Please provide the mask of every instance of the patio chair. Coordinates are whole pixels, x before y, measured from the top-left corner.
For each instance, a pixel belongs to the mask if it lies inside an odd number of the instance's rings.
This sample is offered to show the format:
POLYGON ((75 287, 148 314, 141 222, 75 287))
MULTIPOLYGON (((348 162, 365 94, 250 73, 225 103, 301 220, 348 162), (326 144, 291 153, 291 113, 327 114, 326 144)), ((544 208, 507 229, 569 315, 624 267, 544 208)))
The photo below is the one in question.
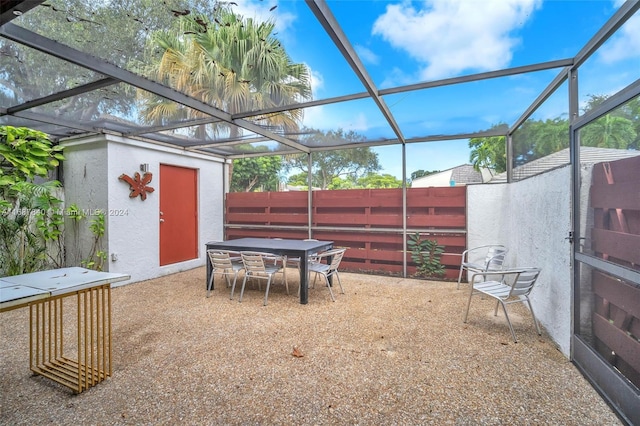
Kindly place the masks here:
POLYGON ((324 277, 325 283, 329 290, 332 301, 336 302, 333 292, 332 287, 329 281, 329 277, 335 276, 337 278, 342 294, 344 294, 344 289, 343 289, 338 271, 339 266, 346 250, 344 247, 339 249, 331 249, 317 254, 313 256, 313 260, 309 264, 308 269, 310 273, 313 272, 316 274, 313 282, 314 286, 318 275, 322 275, 324 277), (322 263, 326 258, 328 263, 322 263))
POLYGON ((209 297, 213 285, 214 275, 217 273, 222 274, 226 279, 227 287, 231 286, 232 287, 230 299, 233 299, 233 292, 237 279, 238 273, 244 269, 240 253, 232 251, 216 250, 208 250, 207 252, 212 269, 207 288, 207 298, 209 297), (233 285, 231 285, 230 276, 233 276, 233 285))
POLYGON ((519 268, 517 269, 504 269, 500 271, 486 272, 480 272, 473 275, 471 282, 472 287, 470 289, 468 302, 463 322, 466 323, 467 321, 472 296, 476 294, 485 295, 490 297, 496 299, 496 305, 493 316, 497 316, 498 305, 502 305, 514 342, 518 342, 511 322, 508 315, 506 305, 516 303, 527 303, 534 321, 538 334, 541 335, 541 331, 530 301, 529 296, 541 272, 541 268, 519 268), (500 280, 486 280, 491 276, 496 277, 500 277, 500 280), (475 282, 476 276, 483 277, 483 281, 475 282))
POLYGON ((266 307, 268 298, 269 291, 275 274, 280 273, 283 275, 283 281, 285 284, 287 295, 289 291, 288 283, 286 279, 284 264, 284 258, 270 253, 252 252, 240 252, 245 270, 245 275, 243 280, 239 302, 241 302, 244 292, 247 279, 251 279, 266 280, 267 282, 265 293, 264 304, 266 307))
POLYGON ((265 264, 270 265, 276 266, 281 265, 279 266, 284 267, 286 263, 287 257, 286 255, 279 255, 271 253, 261 252, 261 254, 265 262, 265 264))
MULTIPOLYGON (((295 268, 299 270, 301 261, 300 257, 285 257, 285 263, 286 267, 290 267, 295 268)), ((314 260, 317 253, 312 253, 309 257, 310 260, 314 260)), ((319 241, 316 239, 305 239, 302 241, 319 241)))
POLYGON ((463 271, 467 269, 467 276, 469 273, 486 272, 500 270, 503 268, 504 263, 508 249, 502 245, 484 245, 463 251, 462 256, 460 270, 457 285, 457 289, 460 289, 460 287, 463 271))

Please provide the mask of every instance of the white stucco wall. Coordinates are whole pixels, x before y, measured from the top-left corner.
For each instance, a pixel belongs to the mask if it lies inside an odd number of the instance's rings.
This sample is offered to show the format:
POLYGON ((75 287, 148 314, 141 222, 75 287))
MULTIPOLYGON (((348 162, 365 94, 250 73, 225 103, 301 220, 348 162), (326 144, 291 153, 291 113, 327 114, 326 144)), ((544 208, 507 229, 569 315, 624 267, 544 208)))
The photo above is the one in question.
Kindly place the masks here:
POLYGON ((543 269, 531 296, 532 304, 537 317, 564 356, 570 357, 572 297, 571 268, 571 246, 566 238, 571 230, 571 168, 567 166, 562 168, 511 184, 468 185, 467 189, 468 223, 468 248, 493 243, 506 245, 510 250, 507 260, 507 266, 537 266, 543 269))
MULTIPOLYGON (((205 264, 204 243, 223 239, 223 163, 221 159, 110 135, 100 135, 65 142, 64 184, 66 201, 88 210, 100 208, 107 212, 107 233, 104 245, 109 255, 105 270, 130 274, 131 280, 120 284, 126 284, 199 267, 205 264), (159 184, 160 163, 196 169, 198 174, 198 258, 165 266, 159 266, 159 204, 161 188, 159 184), (155 189, 143 202, 140 197, 129 198, 130 186, 117 178, 124 173, 132 177, 135 172, 140 172, 140 164, 149 164, 149 170, 153 175, 153 181, 148 185, 155 189)), ((69 251, 88 251, 86 236, 80 242, 81 247, 71 247, 69 251)), ((67 244, 73 245, 73 239, 67 238, 67 244)))
POLYGON ((433 187, 446 187, 450 186, 450 183, 452 174, 452 170, 450 169, 440 172, 436 173, 426 176, 418 178, 413 180, 411 186, 412 188, 433 187))

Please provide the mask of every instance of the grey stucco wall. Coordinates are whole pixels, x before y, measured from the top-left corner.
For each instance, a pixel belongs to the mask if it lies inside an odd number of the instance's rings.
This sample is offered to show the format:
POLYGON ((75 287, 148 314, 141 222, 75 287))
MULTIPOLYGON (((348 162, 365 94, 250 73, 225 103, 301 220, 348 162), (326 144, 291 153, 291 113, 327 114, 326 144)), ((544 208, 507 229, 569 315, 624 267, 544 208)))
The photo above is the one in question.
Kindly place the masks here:
POLYGON ((534 266, 542 268, 542 272, 531 296, 532 304, 537 317, 559 349, 566 357, 570 356, 572 297, 571 270, 571 246, 566 238, 571 230, 571 168, 567 166, 522 181, 508 184, 469 185, 467 191, 468 248, 491 243, 506 245, 510 249, 506 266, 534 266))
MULTIPOLYGON (((68 216, 65 217, 65 240, 66 262, 67 266, 80 266, 80 262, 87 258, 92 246, 93 236, 88 227, 98 210, 106 211, 108 204, 107 188, 108 166, 107 143, 104 138, 92 138, 85 144, 69 146, 65 145, 64 153, 65 159, 63 166, 63 180, 65 204, 66 208, 75 203, 85 217, 80 223, 73 220, 68 216)), ((107 234, 105 241, 109 239, 107 234)))

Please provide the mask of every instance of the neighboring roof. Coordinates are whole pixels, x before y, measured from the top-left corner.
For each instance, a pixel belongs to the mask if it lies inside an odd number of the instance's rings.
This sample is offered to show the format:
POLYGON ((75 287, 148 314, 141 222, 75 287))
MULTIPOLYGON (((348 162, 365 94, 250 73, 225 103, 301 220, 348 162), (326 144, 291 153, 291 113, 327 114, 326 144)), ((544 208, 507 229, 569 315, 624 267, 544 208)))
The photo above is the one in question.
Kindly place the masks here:
MULTIPOLYGON (((541 158, 537 159, 513 169, 513 180, 520 180, 545 172, 570 164, 570 152, 568 148, 562 150, 541 158)), ((580 163, 591 164, 608 161, 613 161, 640 155, 640 151, 634 150, 624 150, 607 148, 587 147, 580 147, 580 163)), ((491 183, 507 182, 507 173, 505 172, 495 176, 491 179, 491 183)))
POLYGON ((490 172, 483 173, 476 171, 472 165, 468 164, 465 164, 415 179, 412 182, 412 187, 448 186, 455 186, 464 185, 472 183, 482 183, 487 180, 485 176, 490 176, 490 172))
POLYGON ((473 166, 468 164, 467 164, 453 168, 452 173, 451 180, 457 184, 478 183, 482 183, 483 179, 482 175, 479 171, 475 170, 473 166))

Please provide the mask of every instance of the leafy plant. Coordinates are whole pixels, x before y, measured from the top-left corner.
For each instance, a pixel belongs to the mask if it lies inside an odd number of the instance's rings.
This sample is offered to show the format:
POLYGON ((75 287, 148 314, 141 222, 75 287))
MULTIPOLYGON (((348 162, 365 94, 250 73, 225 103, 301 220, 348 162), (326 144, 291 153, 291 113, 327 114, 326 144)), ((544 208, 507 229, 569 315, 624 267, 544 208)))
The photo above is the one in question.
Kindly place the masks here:
POLYGON ((419 232, 409 236, 407 244, 411 252, 411 257, 417 268, 415 275, 419 277, 438 277, 445 275, 445 268, 439 259, 444 250, 444 246, 438 245, 437 240, 421 239, 419 232))
POLYGON ((66 214, 73 222, 74 223, 78 223, 85 218, 84 212, 74 203, 71 203, 66 209, 66 214))
POLYGON ((107 253, 103 250, 100 249, 102 243, 102 239, 105 233, 106 228, 105 223, 105 214, 103 210, 98 210, 95 216, 89 225, 89 228, 94 237, 91 250, 87 258, 81 261, 81 265, 87 268, 102 271, 105 262, 107 258, 107 253))
POLYGON ((37 271, 45 264, 46 254, 46 246, 41 238, 33 231, 32 220, 32 216, 27 209, 7 209, 0 217, 0 275, 16 275, 27 272, 37 271))
POLYGON ((63 221, 60 209, 62 201, 55 196, 55 191, 61 184, 54 180, 41 183, 33 182, 36 177, 46 177, 49 171, 54 169, 63 158, 60 147, 54 145, 45 133, 22 127, 0 126, 0 274, 15 275, 40 270, 50 265, 57 267, 62 265, 64 254, 61 238, 63 221))
POLYGON ((2 193, 2 202, 4 207, 9 207, 8 201, 15 197, 16 193, 11 190, 16 183, 33 181, 34 177, 46 177, 49 171, 58 166, 60 161, 64 159, 61 146, 55 146, 45 133, 24 127, 0 126, 0 189, 2 193))

